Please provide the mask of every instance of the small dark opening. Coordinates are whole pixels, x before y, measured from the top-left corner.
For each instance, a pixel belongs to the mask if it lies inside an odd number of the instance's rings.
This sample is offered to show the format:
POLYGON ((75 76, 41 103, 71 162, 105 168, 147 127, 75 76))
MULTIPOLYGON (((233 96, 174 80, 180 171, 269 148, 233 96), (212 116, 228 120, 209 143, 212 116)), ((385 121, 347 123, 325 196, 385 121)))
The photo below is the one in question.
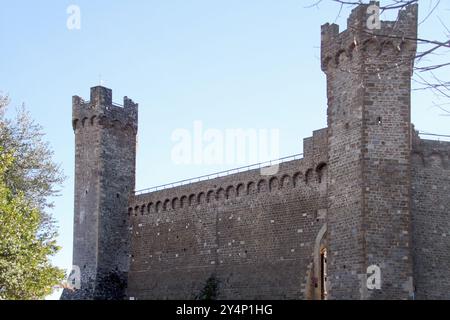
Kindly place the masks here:
POLYGON ((377 119, 377 125, 382 125, 382 119, 383 118, 379 117, 377 119))
POLYGON ((320 265, 321 263, 320 272, 320 284, 321 300, 325 300, 327 296, 327 252, 325 248, 321 250, 320 259, 320 265))

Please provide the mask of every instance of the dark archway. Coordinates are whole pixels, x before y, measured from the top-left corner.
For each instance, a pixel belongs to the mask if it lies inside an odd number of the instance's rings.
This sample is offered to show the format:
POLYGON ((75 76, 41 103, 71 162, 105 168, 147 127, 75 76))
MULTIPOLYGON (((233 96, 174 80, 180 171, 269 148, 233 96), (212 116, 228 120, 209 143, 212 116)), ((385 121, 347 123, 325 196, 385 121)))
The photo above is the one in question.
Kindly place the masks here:
POLYGON ((320 281, 319 285, 320 293, 321 300, 326 300, 327 298, 327 251, 326 247, 322 247, 320 251, 320 281))

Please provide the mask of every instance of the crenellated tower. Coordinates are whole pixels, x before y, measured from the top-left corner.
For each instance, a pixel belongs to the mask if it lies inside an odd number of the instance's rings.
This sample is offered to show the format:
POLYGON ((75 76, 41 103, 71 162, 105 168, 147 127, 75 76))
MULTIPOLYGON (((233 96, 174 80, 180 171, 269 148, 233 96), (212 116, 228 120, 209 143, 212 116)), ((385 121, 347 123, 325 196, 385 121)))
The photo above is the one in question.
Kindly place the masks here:
POLYGON ((328 215, 327 219, 328 233, 328 298, 333 299, 408 299, 413 297, 413 268, 411 246, 411 138, 410 103, 411 79, 416 48, 418 5, 411 5, 399 12, 397 21, 382 21, 378 26, 373 24, 373 6, 379 6, 378 1, 365 5, 360 5, 353 10, 347 24, 347 30, 340 32, 337 24, 322 25, 322 40, 321 57, 322 69, 327 77, 328 112, 328 215))
POLYGON ((138 105, 125 96, 123 106, 112 103, 112 90, 100 86, 91 88, 90 101, 86 101, 75 95, 72 101, 72 123, 75 136, 75 180, 73 265, 79 268, 81 279, 81 288, 73 293, 65 289, 62 299, 122 299, 125 295, 129 262, 129 218, 127 212, 129 197, 133 194, 135 183, 136 138, 138 119, 138 105))

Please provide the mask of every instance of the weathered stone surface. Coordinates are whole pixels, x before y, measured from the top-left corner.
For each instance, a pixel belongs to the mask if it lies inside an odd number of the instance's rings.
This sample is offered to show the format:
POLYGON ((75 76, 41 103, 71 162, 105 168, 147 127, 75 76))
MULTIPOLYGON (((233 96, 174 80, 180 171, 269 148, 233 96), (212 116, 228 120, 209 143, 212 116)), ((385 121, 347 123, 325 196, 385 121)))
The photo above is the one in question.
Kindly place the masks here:
POLYGON ((270 176, 262 175, 259 169, 140 195, 134 195, 137 118, 137 105, 125 97, 124 107, 113 105, 111 90, 101 87, 91 88, 91 103, 73 97, 73 124, 76 136, 74 263, 81 268, 82 288, 74 293, 64 292, 63 299, 197 299, 211 281, 217 285, 215 296, 220 299, 450 299, 450 143, 421 140, 411 125, 410 82, 416 46, 417 24, 417 6, 413 5, 400 13, 396 22, 382 22, 381 30, 367 31, 364 24, 367 20, 367 5, 361 5, 351 13, 347 30, 340 33, 337 24, 322 26, 322 68, 327 77, 328 126, 304 140, 304 158, 282 163, 277 173, 270 176), (367 271, 369 266, 378 266, 381 273, 381 288, 367 288, 367 271))
POLYGON ((259 169, 134 197, 129 208, 132 224, 132 258, 129 279, 128 295, 138 299, 192 299, 202 290, 210 276, 214 275, 218 282, 218 299, 251 299, 255 298, 292 299, 305 298, 311 294, 306 286, 309 271, 313 262, 313 252, 316 236, 325 223, 325 217, 318 215, 319 210, 326 213, 326 166, 321 165, 326 163, 326 130, 317 131, 312 140, 306 140, 307 148, 316 149, 303 159, 282 163, 276 175, 262 176, 259 169), (307 180, 306 172, 311 172, 307 180))
POLYGON ((135 182, 135 161, 138 106, 125 96, 124 107, 112 104, 112 90, 102 87, 93 87, 91 91, 90 102, 85 102, 78 96, 73 96, 73 127, 75 134, 75 204, 73 264, 80 268, 81 276, 81 292, 72 293, 66 290, 63 294, 64 299, 78 298, 89 299, 124 299, 129 267, 129 222, 127 212, 129 199, 133 194, 135 182))
POLYGON ((368 20, 367 5, 360 5, 352 11, 346 31, 339 33, 339 26, 326 24, 322 28, 322 67, 327 76, 328 106, 328 151, 329 161, 328 202, 328 231, 329 255, 328 276, 330 293, 329 298, 342 299, 407 299, 412 297, 412 288, 405 285, 413 278, 413 262, 411 248, 411 148, 410 99, 412 67, 416 51, 416 41, 407 39, 417 38, 417 6, 409 6, 405 11, 401 11, 396 22, 382 22, 381 29, 369 31, 366 25, 368 20), (365 278, 367 269, 371 264, 381 268, 382 290, 367 290, 365 278))

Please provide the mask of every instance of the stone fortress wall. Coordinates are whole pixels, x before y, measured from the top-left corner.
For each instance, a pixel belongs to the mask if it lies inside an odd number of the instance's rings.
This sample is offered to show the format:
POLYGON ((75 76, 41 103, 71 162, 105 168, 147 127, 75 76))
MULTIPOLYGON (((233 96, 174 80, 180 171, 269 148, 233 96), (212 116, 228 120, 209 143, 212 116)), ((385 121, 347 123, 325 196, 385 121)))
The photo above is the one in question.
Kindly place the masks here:
POLYGON ((133 197, 129 208, 132 224, 132 235, 131 266, 129 275, 128 296, 138 299, 192 299, 201 292, 212 276, 218 283, 218 297, 222 299, 267 299, 271 298, 286 299, 305 298, 311 294, 309 286, 313 264, 316 238, 320 230, 324 227, 326 214, 326 129, 314 132, 313 138, 305 139, 304 159, 281 163, 276 174, 268 176, 262 175, 258 169, 133 197))
POLYGON ((450 285, 450 196, 450 143, 420 139, 417 135, 413 135, 412 165, 412 198, 411 202, 412 210, 414 260, 414 277, 417 294, 416 299, 450 299, 449 289, 450 285))
POLYGON ((74 292, 64 291, 62 299, 196 299, 209 288, 216 286, 215 293, 219 299, 450 299, 450 143, 420 139, 411 122, 411 78, 416 48, 418 10, 415 4, 400 12, 396 21, 382 21, 380 30, 366 31, 367 5, 359 5, 348 18, 347 29, 341 32, 335 23, 322 26, 322 69, 327 77, 328 125, 304 140, 303 158, 281 163, 276 173, 269 175, 257 169, 141 194, 134 192, 138 106, 125 96, 123 106, 112 104, 112 90, 102 87, 92 87, 90 102, 73 96, 73 126, 75 134, 75 199, 73 264, 81 269, 81 289, 74 292), (379 270, 381 281, 374 287, 368 286, 369 270, 379 270))

